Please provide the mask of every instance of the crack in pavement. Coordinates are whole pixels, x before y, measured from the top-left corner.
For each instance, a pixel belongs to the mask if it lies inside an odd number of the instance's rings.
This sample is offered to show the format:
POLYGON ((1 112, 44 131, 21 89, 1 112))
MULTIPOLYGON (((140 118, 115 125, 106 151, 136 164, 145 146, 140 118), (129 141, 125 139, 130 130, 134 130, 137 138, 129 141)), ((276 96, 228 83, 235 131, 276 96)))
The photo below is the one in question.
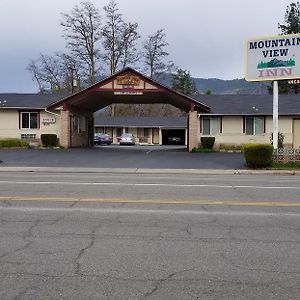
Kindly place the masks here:
POLYGON ((91 232, 88 236, 90 237, 90 240, 88 244, 83 248, 81 248, 78 254, 75 258, 74 260, 75 266, 75 274, 78 275, 82 275, 84 274, 80 273, 81 269, 81 265, 80 260, 81 258, 88 249, 92 248, 95 242, 96 236, 95 231, 96 233, 96 230, 102 227, 102 222, 99 223, 98 223, 92 228, 91 232))
POLYGON ((188 270, 183 270, 175 272, 174 272, 170 274, 165 278, 160 279, 155 281, 154 287, 148 292, 143 295, 143 298, 147 298, 151 296, 166 282, 171 279, 175 276, 182 273, 194 270, 195 269, 186 269, 188 270))

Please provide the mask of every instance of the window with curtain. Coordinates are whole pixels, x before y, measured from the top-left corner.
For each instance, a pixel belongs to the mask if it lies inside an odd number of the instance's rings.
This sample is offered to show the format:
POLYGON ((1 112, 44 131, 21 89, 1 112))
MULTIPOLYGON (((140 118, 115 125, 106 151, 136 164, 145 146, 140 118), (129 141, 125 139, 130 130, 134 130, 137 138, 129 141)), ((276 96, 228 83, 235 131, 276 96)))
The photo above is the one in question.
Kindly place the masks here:
POLYGON ((36 112, 21 112, 21 128, 24 129, 36 129, 39 127, 38 120, 38 113, 36 112))
POLYGON ((204 135, 212 135, 217 134, 221 132, 221 117, 203 117, 202 120, 202 131, 204 135))
POLYGON ((248 135, 256 135, 263 134, 264 132, 264 117, 246 117, 245 120, 245 134, 248 135))

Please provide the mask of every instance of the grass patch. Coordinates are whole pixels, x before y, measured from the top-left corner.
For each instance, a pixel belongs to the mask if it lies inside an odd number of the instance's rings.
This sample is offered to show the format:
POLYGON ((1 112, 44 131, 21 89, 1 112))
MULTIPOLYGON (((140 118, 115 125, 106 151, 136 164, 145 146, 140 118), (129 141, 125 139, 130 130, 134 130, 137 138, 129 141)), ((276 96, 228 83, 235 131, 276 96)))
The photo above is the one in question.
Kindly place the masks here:
POLYGON ((203 148, 193 148, 192 151, 194 153, 213 153, 217 151, 213 149, 203 148))
POLYGON ((272 169, 276 169, 289 170, 291 169, 300 170, 300 162, 285 162, 287 163, 279 162, 272 162, 270 168, 272 169))
POLYGON ((29 146, 29 142, 21 139, 15 139, 10 138, 6 139, 0 139, 0 148, 8 148, 15 147, 28 148, 29 146))

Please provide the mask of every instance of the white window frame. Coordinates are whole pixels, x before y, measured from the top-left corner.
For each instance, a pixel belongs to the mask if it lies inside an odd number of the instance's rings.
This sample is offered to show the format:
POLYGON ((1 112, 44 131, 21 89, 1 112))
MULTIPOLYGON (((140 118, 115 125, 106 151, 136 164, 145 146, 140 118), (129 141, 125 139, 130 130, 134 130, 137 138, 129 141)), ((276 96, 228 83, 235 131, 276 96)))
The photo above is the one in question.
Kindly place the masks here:
POLYGON ((39 129, 39 112, 35 111, 24 111, 20 112, 20 129, 39 129), (24 114, 28 114, 29 120, 29 125, 28 127, 24 127, 23 124, 23 116, 24 114), (31 120, 31 114, 36 114, 37 118, 36 123, 36 127, 32 127, 31 120))

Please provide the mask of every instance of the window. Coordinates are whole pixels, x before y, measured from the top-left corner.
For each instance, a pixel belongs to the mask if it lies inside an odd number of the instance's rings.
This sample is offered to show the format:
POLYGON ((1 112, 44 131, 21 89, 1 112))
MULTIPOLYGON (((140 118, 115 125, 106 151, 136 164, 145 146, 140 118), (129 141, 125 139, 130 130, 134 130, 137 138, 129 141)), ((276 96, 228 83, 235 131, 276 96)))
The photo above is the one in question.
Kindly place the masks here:
POLYGON ((245 117, 245 124, 244 126, 246 135, 256 135, 263 134, 265 129, 264 126, 264 117, 245 117))
POLYGON ((76 133, 81 133, 86 131, 86 118, 84 116, 80 116, 76 115, 73 118, 73 130, 76 131, 78 132, 76 133))
POLYGON ((150 133, 150 132, 149 128, 144 128, 144 137, 149 137, 150 133))
POLYGON ((21 129, 36 129, 39 127, 38 120, 38 113, 36 112, 21 112, 21 129))
POLYGON ((117 135, 118 137, 122 135, 123 131, 123 128, 119 127, 117 127, 117 135))
POLYGON ((217 134, 221 132, 221 117, 203 117, 202 120, 202 131, 204 135, 212 135, 217 134))

